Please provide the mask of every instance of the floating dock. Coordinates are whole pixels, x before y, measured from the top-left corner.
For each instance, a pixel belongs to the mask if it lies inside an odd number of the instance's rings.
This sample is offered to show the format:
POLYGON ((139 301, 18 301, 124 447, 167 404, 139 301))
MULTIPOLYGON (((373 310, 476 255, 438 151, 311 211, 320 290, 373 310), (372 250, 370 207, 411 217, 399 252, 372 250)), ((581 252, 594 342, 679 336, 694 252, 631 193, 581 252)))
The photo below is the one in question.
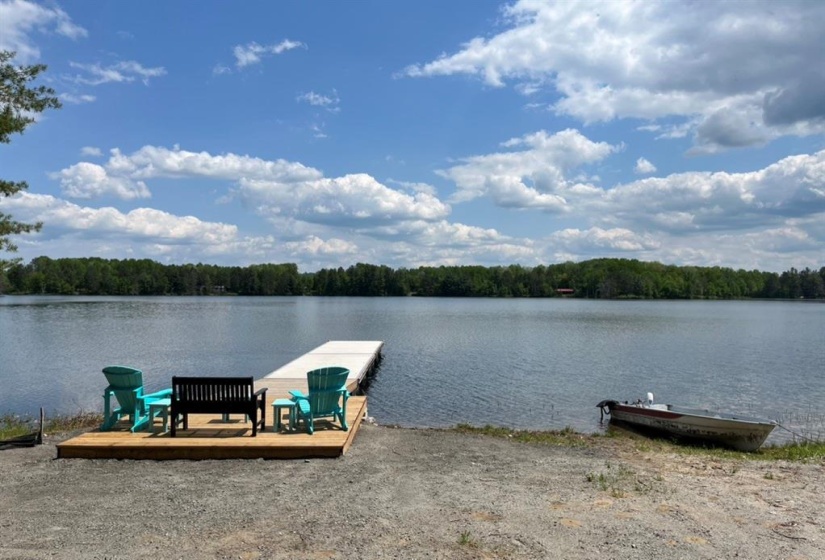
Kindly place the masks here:
POLYGON ((161 419, 156 419, 151 431, 130 433, 127 421, 111 431, 86 433, 57 445, 57 458, 173 460, 178 459, 290 459, 340 456, 349 449, 367 411, 367 397, 353 394, 347 402, 347 415, 348 431, 343 431, 338 424, 317 420, 314 434, 310 435, 299 429, 290 433, 286 416, 281 420, 282 428, 279 432, 272 431, 275 424, 272 403, 277 398, 289 398, 288 390, 297 389, 307 393, 306 372, 320 367, 331 366, 343 366, 350 370, 347 387, 354 394, 380 362, 383 341, 329 341, 254 382, 256 389, 266 387, 266 430, 251 438, 251 424, 239 415, 232 416, 228 422, 219 415, 193 414, 189 416, 189 430, 178 429, 177 437, 173 438, 161 431, 161 419))

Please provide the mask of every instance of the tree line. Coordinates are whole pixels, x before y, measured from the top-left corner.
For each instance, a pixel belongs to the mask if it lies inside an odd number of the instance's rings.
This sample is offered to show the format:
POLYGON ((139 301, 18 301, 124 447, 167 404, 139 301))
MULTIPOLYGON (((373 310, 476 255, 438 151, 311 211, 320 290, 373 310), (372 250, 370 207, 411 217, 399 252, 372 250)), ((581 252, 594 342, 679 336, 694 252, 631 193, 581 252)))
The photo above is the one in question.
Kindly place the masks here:
POLYGON ((301 274, 296 264, 258 264, 244 267, 201 264, 166 265, 147 259, 60 258, 37 257, 27 264, 19 262, 0 272, 0 293, 23 294, 136 295, 258 295, 489 297, 549 297, 671 299, 727 299, 748 298, 825 299, 825 266, 817 270, 792 268, 781 273, 714 267, 678 266, 627 259, 602 259, 527 267, 517 265, 488 267, 478 266, 448 266, 393 269, 387 266, 359 263, 346 268, 332 268, 301 274))

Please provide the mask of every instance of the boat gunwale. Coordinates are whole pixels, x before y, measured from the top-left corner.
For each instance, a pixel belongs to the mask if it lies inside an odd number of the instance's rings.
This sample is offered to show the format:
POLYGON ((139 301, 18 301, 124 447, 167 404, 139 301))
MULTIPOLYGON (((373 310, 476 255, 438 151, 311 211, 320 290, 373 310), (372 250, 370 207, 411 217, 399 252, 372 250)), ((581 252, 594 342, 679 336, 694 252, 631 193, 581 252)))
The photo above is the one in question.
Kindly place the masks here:
POLYGON ((655 408, 638 404, 621 403, 617 402, 613 408, 621 408, 621 412, 649 417, 657 417, 675 420, 683 416, 719 421, 747 424, 757 426, 769 426, 776 427, 777 423, 771 420, 748 416, 740 416, 728 413, 724 413, 713 411, 706 409, 696 409, 671 405, 667 404, 667 410, 655 408), (645 411, 640 413, 636 411, 645 411))

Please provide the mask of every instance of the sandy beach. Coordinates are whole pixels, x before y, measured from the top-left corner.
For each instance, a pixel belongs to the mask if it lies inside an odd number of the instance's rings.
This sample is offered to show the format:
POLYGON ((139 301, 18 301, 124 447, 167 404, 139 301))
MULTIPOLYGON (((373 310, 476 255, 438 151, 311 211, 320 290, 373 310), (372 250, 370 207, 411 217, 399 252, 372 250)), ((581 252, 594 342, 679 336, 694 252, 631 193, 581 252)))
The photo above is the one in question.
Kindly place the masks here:
POLYGON ((742 460, 641 450, 624 439, 602 438, 597 444, 579 447, 526 444, 502 438, 435 430, 414 430, 364 425, 347 455, 340 458, 287 461, 178 461, 56 460, 55 442, 70 436, 49 436, 41 447, 0 451, 0 558, 134 559, 143 558, 443 558, 700 559, 737 558, 825 559, 825 515, 821 506, 825 482, 824 464, 742 460))

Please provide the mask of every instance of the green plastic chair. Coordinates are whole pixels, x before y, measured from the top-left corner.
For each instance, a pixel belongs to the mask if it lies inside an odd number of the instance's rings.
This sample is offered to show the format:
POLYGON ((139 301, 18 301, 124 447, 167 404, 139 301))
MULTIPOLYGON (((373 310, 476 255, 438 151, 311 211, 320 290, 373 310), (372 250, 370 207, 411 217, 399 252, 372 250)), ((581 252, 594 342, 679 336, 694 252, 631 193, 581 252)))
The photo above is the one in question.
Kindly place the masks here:
POLYGON ((109 384, 104 393, 104 421, 99 430, 104 431, 110 431, 124 416, 129 416, 131 421, 130 431, 135 432, 147 428, 152 421, 149 411, 149 406, 152 402, 170 397, 172 389, 168 389, 150 394, 144 394, 142 371, 134 368, 123 366, 107 366, 102 370, 109 384), (112 396, 117 400, 118 407, 112 410, 111 401, 112 396))
POLYGON ((293 390, 289 392, 296 404, 296 414, 298 422, 303 421, 309 434, 314 434, 314 419, 332 417, 333 421, 337 419, 345 432, 349 429, 346 420, 346 402, 350 395, 346 388, 346 383, 349 373, 349 369, 343 367, 333 366, 307 371, 308 395, 304 395, 301 391, 293 390))

